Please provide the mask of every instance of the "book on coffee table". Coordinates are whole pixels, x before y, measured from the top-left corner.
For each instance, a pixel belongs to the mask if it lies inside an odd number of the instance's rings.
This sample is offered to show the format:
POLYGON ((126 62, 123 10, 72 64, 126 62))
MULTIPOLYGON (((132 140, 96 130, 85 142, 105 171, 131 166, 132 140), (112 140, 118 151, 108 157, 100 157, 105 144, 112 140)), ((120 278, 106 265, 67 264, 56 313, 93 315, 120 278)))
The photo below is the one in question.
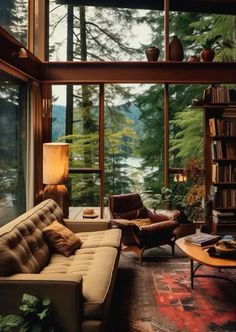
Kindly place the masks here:
POLYGON ((208 234, 206 233, 196 233, 198 234, 193 234, 185 237, 185 241, 188 242, 189 242, 194 245, 201 246, 205 246, 214 243, 218 241, 223 237, 219 235, 208 234))

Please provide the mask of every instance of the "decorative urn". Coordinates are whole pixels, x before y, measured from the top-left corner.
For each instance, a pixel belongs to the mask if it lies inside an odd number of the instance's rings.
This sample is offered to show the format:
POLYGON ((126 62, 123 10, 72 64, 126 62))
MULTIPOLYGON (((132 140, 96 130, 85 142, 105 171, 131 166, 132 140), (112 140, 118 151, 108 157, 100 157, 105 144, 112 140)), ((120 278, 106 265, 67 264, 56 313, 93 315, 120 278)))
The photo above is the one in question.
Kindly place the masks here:
POLYGON ((156 46, 152 46, 150 47, 145 50, 146 56, 148 61, 158 61, 159 56, 160 52, 159 48, 155 47, 156 46))

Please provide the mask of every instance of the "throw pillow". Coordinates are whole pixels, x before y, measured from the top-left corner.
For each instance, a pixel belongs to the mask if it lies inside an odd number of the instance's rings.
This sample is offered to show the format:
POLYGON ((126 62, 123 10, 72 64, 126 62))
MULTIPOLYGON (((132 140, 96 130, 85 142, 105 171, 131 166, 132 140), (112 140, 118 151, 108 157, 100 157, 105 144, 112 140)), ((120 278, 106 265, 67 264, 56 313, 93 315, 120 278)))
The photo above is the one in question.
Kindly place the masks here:
POLYGON ((67 257, 71 255, 77 249, 79 249, 82 244, 81 240, 69 229, 60 223, 56 220, 49 225, 49 226, 45 227, 42 231, 46 238, 50 246, 57 252, 67 257))

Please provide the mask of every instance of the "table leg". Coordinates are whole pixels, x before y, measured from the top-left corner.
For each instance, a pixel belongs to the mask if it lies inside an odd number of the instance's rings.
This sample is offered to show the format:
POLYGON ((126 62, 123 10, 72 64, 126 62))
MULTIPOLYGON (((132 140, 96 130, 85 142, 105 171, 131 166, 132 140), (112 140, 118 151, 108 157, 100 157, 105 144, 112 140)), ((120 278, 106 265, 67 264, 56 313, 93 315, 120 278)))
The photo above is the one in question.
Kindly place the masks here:
POLYGON ((194 270, 193 259, 191 259, 190 262, 190 271, 191 285, 192 290, 194 287, 193 279, 194 277, 194 270))

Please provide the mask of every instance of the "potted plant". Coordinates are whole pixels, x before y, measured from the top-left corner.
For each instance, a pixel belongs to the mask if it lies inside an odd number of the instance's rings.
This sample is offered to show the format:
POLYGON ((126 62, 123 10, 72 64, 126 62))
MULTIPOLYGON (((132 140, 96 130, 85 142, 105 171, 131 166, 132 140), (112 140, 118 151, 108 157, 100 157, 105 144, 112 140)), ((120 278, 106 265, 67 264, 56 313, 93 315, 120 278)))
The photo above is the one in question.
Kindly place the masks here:
POLYGON ((46 299, 42 300, 32 295, 25 293, 22 298, 22 301, 19 307, 20 315, 8 314, 10 315, 2 316, 0 314, 0 331, 5 332, 18 332, 16 331, 25 332, 52 332, 56 331, 55 323, 52 316, 51 305, 50 299, 46 299))
POLYGON ((178 174, 171 187, 162 187, 161 192, 157 194, 147 190, 144 201, 147 205, 155 210, 164 208, 165 209, 177 209, 181 212, 177 219, 181 225, 174 230, 178 238, 190 234, 195 233, 196 229, 196 225, 195 221, 198 219, 204 220, 207 208, 205 197, 204 172, 199 162, 192 159, 187 162, 182 174, 178 174))
POLYGON ((213 61, 213 60, 215 56, 215 52, 214 50, 217 45, 218 40, 222 37, 221 35, 217 35, 214 37, 210 38, 206 38, 204 43, 200 46, 202 46, 202 49, 200 53, 200 60, 203 62, 209 62, 213 61))

